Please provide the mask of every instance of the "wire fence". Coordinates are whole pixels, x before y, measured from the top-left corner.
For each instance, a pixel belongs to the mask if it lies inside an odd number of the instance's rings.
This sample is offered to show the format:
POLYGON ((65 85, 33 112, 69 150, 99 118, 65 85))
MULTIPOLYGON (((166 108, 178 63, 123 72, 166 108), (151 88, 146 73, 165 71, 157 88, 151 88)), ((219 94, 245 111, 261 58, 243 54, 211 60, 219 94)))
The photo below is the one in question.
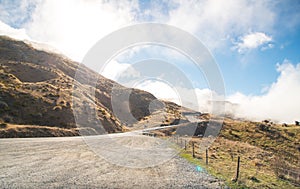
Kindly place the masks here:
MULTIPOLYGON (((212 166, 217 173, 222 173, 226 168, 226 174, 232 175, 232 181, 234 181, 250 179, 254 182, 259 182, 255 176, 259 174, 264 174, 265 165, 263 163, 257 162, 254 164, 250 164, 251 159, 247 157, 243 157, 242 153, 238 155, 229 150, 220 152, 218 149, 212 149, 203 147, 203 142, 199 142, 203 139, 199 137, 195 140, 176 135, 171 136, 171 141, 175 143, 178 147, 182 149, 184 153, 190 154, 194 158, 198 160, 203 164, 209 167, 212 166), (240 170, 240 167, 248 168, 251 167, 252 169, 247 170, 247 174, 240 170), (249 179, 249 171, 253 176, 249 179), (218 165, 220 166, 213 166, 218 165)), ((300 186, 300 170, 296 168, 283 163, 276 158, 271 164, 270 168, 271 168, 278 179, 283 179, 288 180, 298 186, 300 186)))

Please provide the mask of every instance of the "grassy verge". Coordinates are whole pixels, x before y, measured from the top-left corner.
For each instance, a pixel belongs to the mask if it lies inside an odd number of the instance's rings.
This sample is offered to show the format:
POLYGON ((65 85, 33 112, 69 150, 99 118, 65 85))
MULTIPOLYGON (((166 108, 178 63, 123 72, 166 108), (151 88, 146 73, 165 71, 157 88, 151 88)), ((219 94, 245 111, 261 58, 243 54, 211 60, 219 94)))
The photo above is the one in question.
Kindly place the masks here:
POLYGON ((193 159, 192 154, 182 151, 180 154, 181 157, 185 159, 191 163, 195 165, 197 165, 205 169, 208 173, 217 178, 225 182, 225 184, 229 187, 233 189, 236 188, 250 188, 248 187, 239 182, 235 183, 231 181, 231 179, 223 175, 223 174, 216 170, 212 167, 208 166, 202 161, 196 158, 194 158, 193 159))
POLYGON ((285 188, 294 189, 299 188, 291 178, 291 172, 299 171, 300 163, 299 158, 300 151, 299 149, 300 127, 291 126, 285 127, 278 125, 269 125, 266 127, 259 125, 262 123, 248 122, 225 122, 225 126, 221 131, 220 135, 208 149, 209 162, 207 166, 205 163, 205 151, 200 151, 201 147, 201 139, 193 140, 195 143, 196 158, 192 158, 192 150, 190 144, 186 150, 181 151, 180 155, 192 163, 200 166, 206 170, 212 175, 220 179, 225 181, 226 185, 232 188, 268 188, 281 189, 285 188), (238 155, 241 159, 240 166, 240 173, 237 182, 232 181, 236 177, 237 161, 238 155), (279 173, 276 169, 284 170, 279 173))
POLYGON ((278 180, 275 175, 270 174, 270 172, 266 172, 265 174, 261 173, 259 175, 256 175, 256 169, 247 167, 241 167, 240 172, 240 179, 236 182, 231 181, 235 177, 235 173, 232 169, 228 169, 228 166, 224 166, 225 163, 231 164, 233 163, 224 161, 223 163, 217 162, 211 162, 207 166, 202 159, 193 158, 191 153, 185 152, 187 151, 182 151, 180 154, 181 157, 184 158, 194 165, 198 165, 206 170, 210 174, 221 180, 225 181, 225 184, 229 187, 233 189, 259 188, 273 188, 284 189, 282 188, 296 189, 297 187, 292 185, 287 181, 282 180, 278 180))

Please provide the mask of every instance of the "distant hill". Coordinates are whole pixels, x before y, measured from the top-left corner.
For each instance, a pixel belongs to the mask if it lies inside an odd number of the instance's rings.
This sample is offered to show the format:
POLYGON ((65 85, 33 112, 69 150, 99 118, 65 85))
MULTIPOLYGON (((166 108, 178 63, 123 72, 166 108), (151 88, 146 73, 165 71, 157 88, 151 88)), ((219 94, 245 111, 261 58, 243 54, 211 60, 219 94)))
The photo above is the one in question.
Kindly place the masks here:
MULTIPOLYGON (((87 134, 100 134, 104 132, 93 122, 101 122, 106 132, 111 133, 116 132, 120 132, 127 129, 125 125, 129 123, 122 114, 114 115, 111 102, 113 86, 121 94, 127 90, 131 90, 129 106, 132 114, 136 120, 140 120, 150 115, 149 104, 154 101, 160 102, 151 93, 136 89, 129 89, 116 83, 100 75, 88 68, 83 66, 79 67, 79 63, 73 61, 61 55, 35 49, 30 45, 22 41, 17 41, 5 36, 0 36, 0 122, 7 124, 18 125, 30 125, 47 126, 72 130, 67 132, 67 135, 73 134, 78 135, 80 130, 87 134), (84 114, 83 104, 90 105, 91 102, 95 103, 96 117, 82 124, 88 125, 82 128, 77 128, 73 112, 75 105, 80 107, 76 109, 80 114, 84 114), (92 101, 93 97, 87 91, 94 89, 92 84, 89 81, 93 78, 98 78, 95 90, 95 101, 92 101), (73 90, 74 92, 75 100, 78 104, 73 104, 72 100, 73 90), (77 76, 77 80, 74 79, 75 74, 78 69, 77 76)), ((163 108, 159 102, 151 108, 158 109, 163 108)), ((122 106, 119 107, 118 112, 122 112, 122 106)), ((172 104, 174 114, 177 112, 172 104)), ((17 136, 19 134, 13 134, 9 137, 17 136)), ((52 136, 50 133, 45 136, 52 136)))

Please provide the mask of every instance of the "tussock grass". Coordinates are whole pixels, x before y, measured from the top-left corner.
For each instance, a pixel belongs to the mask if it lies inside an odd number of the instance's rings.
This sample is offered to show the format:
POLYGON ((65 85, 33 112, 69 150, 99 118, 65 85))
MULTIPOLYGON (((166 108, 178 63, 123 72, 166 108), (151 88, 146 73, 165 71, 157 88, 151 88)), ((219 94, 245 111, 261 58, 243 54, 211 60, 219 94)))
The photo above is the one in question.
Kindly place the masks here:
POLYGON ((192 141, 195 142, 196 158, 192 158, 191 148, 191 144, 186 151, 181 151, 180 155, 192 163, 201 166, 211 174, 221 179, 225 180, 226 184, 231 188, 276 188, 280 189, 285 188, 294 189, 298 188, 295 180, 287 175, 282 176, 275 170, 278 168, 291 171, 300 170, 300 153, 299 148, 300 130, 299 126, 290 125, 286 127, 274 124, 265 125, 266 127, 259 125, 265 123, 243 121, 225 120, 225 123, 220 135, 208 149, 209 162, 207 166, 205 163, 205 152, 199 152, 200 139, 192 141), (241 157, 239 178, 237 182, 232 181, 234 180, 236 173, 238 156, 241 157))

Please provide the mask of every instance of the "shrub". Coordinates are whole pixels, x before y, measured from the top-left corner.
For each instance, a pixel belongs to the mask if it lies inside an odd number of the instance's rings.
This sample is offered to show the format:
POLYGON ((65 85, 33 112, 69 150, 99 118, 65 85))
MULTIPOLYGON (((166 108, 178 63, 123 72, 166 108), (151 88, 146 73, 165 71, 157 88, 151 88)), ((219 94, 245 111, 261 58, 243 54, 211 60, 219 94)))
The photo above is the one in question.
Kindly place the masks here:
POLYGON ((257 125, 260 130, 263 131, 270 131, 270 129, 268 125, 263 124, 259 124, 257 125))
POLYGON ((5 115, 3 118, 4 122, 7 123, 11 123, 12 121, 12 117, 8 115, 5 115))
POLYGON ((295 137, 296 134, 291 132, 285 132, 291 137, 295 137))
POLYGON ((103 108, 101 111, 102 115, 106 115, 106 112, 103 108))
POLYGON ((0 101, 0 109, 7 110, 8 108, 8 107, 7 103, 3 102, 4 101, 0 101))
POLYGON ((7 123, 0 123, 0 128, 6 128, 7 127, 7 123))

